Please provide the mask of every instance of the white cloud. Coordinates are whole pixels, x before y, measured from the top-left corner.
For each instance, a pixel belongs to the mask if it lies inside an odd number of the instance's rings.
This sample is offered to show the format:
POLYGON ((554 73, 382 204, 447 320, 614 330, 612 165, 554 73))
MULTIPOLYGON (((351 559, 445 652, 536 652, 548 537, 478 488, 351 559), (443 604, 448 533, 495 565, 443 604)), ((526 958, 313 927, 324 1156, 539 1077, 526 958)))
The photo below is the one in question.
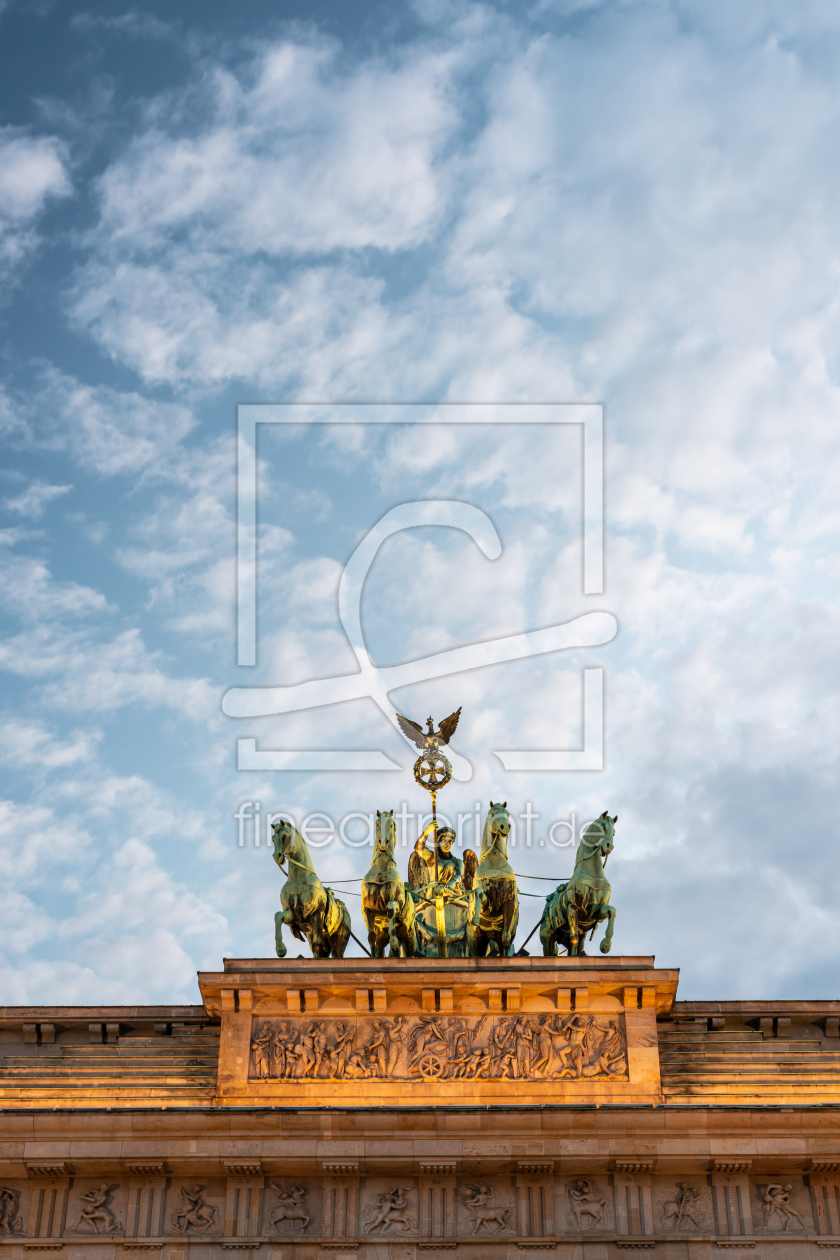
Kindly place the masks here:
POLYGON ((52 485, 39 481, 34 481, 20 494, 3 500, 5 509, 33 519, 40 519, 51 502, 69 492, 73 487, 69 485, 52 485))
POLYGON ((132 9, 117 16, 106 16, 102 14, 86 12, 75 13, 71 18, 70 25, 72 29, 86 33, 99 32, 139 39, 169 39, 174 37, 178 31, 175 24, 162 21, 151 14, 132 9))
POLYGON ((172 110, 154 109, 149 126, 100 180, 102 221, 113 243, 146 250, 186 228, 194 245, 229 251, 231 230, 242 253, 296 254, 365 247, 392 249, 415 245, 426 239, 443 208, 437 164, 441 149, 458 118, 450 100, 449 58, 431 53, 369 60, 351 68, 337 62, 335 46, 287 40, 264 48, 240 80, 216 66, 207 67, 203 81, 192 89, 198 100, 172 99, 172 110), (190 105, 202 113, 185 116, 190 105))
MULTIPOLYGON (((3 433, 101 479, 122 476, 143 492, 109 507, 102 551, 122 567, 117 581, 55 581, 41 553, 6 567, 5 608, 26 622, 3 641, 0 658, 61 721, 143 705, 157 733, 176 717, 204 762, 183 793, 212 800, 213 822, 189 838, 214 870, 172 874, 173 804, 144 777, 91 768, 102 747, 82 730, 52 730, 32 716, 2 740, 19 769, 44 759, 80 832, 109 833, 124 814, 133 820, 73 923, 60 928, 76 959, 10 970, 11 992, 60 983, 99 1002, 120 989, 120 969, 138 989, 161 994, 166 967, 186 987, 195 956, 217 956, 221 934, 268 949, 279 875, 230 860, 232 799, 245 791, 290 808, 387 807, 412 794, 410 755, 370 701, 253 723, 260 747, 382 747, 407 770, 358 782, 309 774, 241 784, 231 769, 236 727, 218 720, 218 694, 231 679, 235 525, 232 443, 194 428, 198 414, 233 429, 206 394, 240 381, 242 397, 601 399, 607 403, 608 587, 599 605, 618 612, 623 631, 605 652, 513 664, 403 689, 397 702, 417 718, 465 704, 458 746, 477 763, 469 790, 447 789, 465 807, 502 789, 518 807, 620 813, 614 871, 619 950, 667 953, 696 995, 775 993, 829 984, 840 944, 830 925, 838 866, 825 849, 818 887, 799 856, 836 816, 838 528, 833 479, 840 439, 836 354, 838 319, 836 13, 825 4, 802 8, 559 3, 518 11, 428 3, 417 7, 426 30, 375 56, 293 33, 232 61, 198 51, 193 82, 150 100, 132 141, 110 158, 95 190, 98 221, 85 239, 71 297, 74 328, 158 390, 118 389, 47 373, 38 399, 0 400, 3 433), (603 775, 503 778, 493 748, 575 746, 580 738, 580 668, 596 662, 607 668, 607 769, 603 775), (825 957, 775 949, 774 928, 793 908, 821 931, 825 957), (192 662, 229 639, 215 671, 192 662)), ((421 655, 444 646, 561 620, 579 605, 577 448, 523 431, 502 441, 430 430, 400 432, 379 452, 356 431, 312 455, 336 496, 291 474, 281 451, 263 452, 266 489, 297 495, 292 524, 264 518, 259 680, 286 683, 353 670, 354 660, 335 616, 340 563, 366 519, 352 470, 363 469, 384 496, 472 498, 513 517, 501 561, 490 564, 467 545, 408 535, 383 547, 365 592, 364 621, 376 659, 421 655)), ((357 875, 366 854, 323 851, 323 870, 357 875)), ((60 918, 47 906, 32 919, 39 940, 60 918)), ((22 902, 8 953, 27 948, 22 902)), ((516 860, 535 872, 546 857, 535 849, 516 860)), ((22 892, 37 865, 30 836, 22 892)), ((53 544, 5 530, 3 542, 53 544)), ((569 853, 551 856, 563 875, 569 853)))
POLYGON ((76 618, 107 611, 111 607, 105 597, 99 592, 75 582, 55 580, 45 562, 38 558, 0 553, 0 573, 3 579, 0 589, 0 608, 16 615, 25 621, 43 624, 64 617, 76 618))
POLYGON ((95 754, 102 732, 77 730, 66 740, 59 739, 41 722, 18 720, 10 720, 0 725, 0 747, 7 763, 25 768, 54 769, 76 766, 90 761, 95 754))
POLYGON ((99 182, 101 219, 94 238, 95 250, 79 274, 73 311, 77 324, 90 330, 108 353, 128 362, 148 380, 175 380, 214 385, 232 378, 276 380, 301 374, 300 356, 342 341, 344 357, 359 362, 378 350, 383 331, 377 298, 382 284, 339 262, 300 265, 310 253, 329 256, 337 251, 414 249, 429 239, 445 213, 452 175, 441 160, 458 119, 452 96, 451 54, 433 51, 347 65, 330 44, 284 41, 261 50, 240 80, 217 66, 206 66, 199 84, 151 112, 146 130, 99 182), (240 258, 249 258, 247 284, 239 285, 240 258), (229 308, 232 293, 239 291, 234 311, 229 308))
POLYGON ((71 191, 66 152, 58 138, 47 136, 33 136, 17 128, 0 128, 0 265, 7 274, 39 241, 33 225, 50 199, 66 197, 71 191))
POLYGON ((36 442, 43 442, 54 449, 67 450, 80 466, 106 476, 136 473, 152 466, 161 475, 196 423, 192 411, 184 405, 145 397, 135 392, 116 390, 103 385, 89 386, 53 369, 47 372, 35 397, 28 405, 30 428, 36 442))

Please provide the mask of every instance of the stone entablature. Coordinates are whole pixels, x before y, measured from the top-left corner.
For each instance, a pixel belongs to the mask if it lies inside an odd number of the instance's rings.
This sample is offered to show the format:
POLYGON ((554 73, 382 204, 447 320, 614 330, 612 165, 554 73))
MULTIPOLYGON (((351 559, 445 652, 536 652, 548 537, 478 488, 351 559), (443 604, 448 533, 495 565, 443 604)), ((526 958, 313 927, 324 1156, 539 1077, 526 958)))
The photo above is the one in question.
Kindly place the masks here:
POLYGON ((640 1102, 661 1101, 656 1019, 672 1010, 679 973, 654 967, 652 958, 627 958, 605 965, 593 959, 512 959, 422 960, 277 960, 226 960, 224 972, 199 975, 200 988, 208 1011, 221 1019, 218 1102, 233 1105, 299 1103, 321 1106, 426 1102, 431 1088, 438 1103, 517 1104, 607 1101, 640 1102))
POLYGON ((122 1260, 142 1250, 167 1260, 219 1260, 237 1249, 277 1260, 506 1260, 533 1250, 565 1260, 617 1260, 628 1251, 659 1252, 663 1260, 701 1260, 726 1250, 786 1260, 807 1260, 840 1244, 840 1002, 693 1003, 676 1001, 677 971, 656 968, 652 958, 465 960, 227 960, 224 970, 199 977, 205 1005, 189 1007, 0 1008, 0 1252, 18 1260, 40 1251, 60 1251, 70 1260, 122 1260))
MULTIPOLYGON (((581 1153, 558 1156, 556 1172, 500 1171, 478 1153, 479 1139, 449 1143, 462 1147, 459 1171, 420 1172, 417 1159, 399 1158, 394 1134, 390 1154, 359 1151, 365 1171, 325 1172, 316 1153, 291 1171, 292 1150, 251 1159, 282 1169, 218 1173, 218 1158, 191 1158, 192 1171, 142 1177, 129 1176, 100 1156, 97 1174, 3 1178, 0 1184, 0 1247, 20 1247, 24 1251, 68 1249, 70 1257, 109 1256, 132 1250, 158 1250, 173 1260, 180 1249, 204 1260, 234 1249, 278 1248, 281 1260, 314 1260, 343 1249, 367 1260, 399 1254, 418 1258, 438 1247, 479 1260, 537 1247, 569 1256, 562 1248, 579 1243, 598 1246, 617 1258, 623 1249, 652 1249, 675 1242, 755 1249, 772 1256, 809 1255, 812 1248, 840 1246, 840 1176, 781 1171, 747 1174, 697 1172, 631 1173, 593 1169, 585 1148, 603 1145, 598 1137, 565 1140, 581 1153)), ((173 1131, 168 1142, 175 1166, 189 1159, 173 1131)), ((492 1116, 483 1145, 493 1147, 492 1116)), ((170 1116, 168 1127, 174 1131, 178 1118, 170 1116)))

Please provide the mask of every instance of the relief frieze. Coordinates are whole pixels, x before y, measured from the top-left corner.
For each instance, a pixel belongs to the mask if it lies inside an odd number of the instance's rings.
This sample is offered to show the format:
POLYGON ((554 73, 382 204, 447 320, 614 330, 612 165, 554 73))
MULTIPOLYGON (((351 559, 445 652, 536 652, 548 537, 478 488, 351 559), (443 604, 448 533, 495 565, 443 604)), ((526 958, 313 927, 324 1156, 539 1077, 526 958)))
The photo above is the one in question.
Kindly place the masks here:
POLYGON ((463 1204, 469 1216, 469 1229, 474 1235, 482 1231, 486 1233, 504 1233, 512 1228, 512 1209, 492 1202, 493 1187, 483 1184, 472 1184, 464 1188, 463 1195, 463 1204))
POLYGON ((270 1187, 277 1199, 277 1204, 269 1210, 269 1222, 275 1232, 281 1232, 282 1223, 288 1222, 293 1229, 306 1230, 311 1223, 311 1216, 307 1208, 308 1187, 304 1185, 296 1185, 287 1190, 272 1181, 270 1187))
MULTIPOLYGON (((787 1182, 770 1181, 755 1184, 755 1192, 761 1204, 761 1218, 758 1223, 760 1229, 766 1231, 793 1232, 807 1230, 809 1226, 792 1200, 792 1196, 795 1192, 793 1183, 787 1182)), ((803 1190, 797 1197, 802 1199, 800 1205, 805 1211, 805 1195, 803 1190)), ((802 1187, 795 1187, 798 1192, 802 1187)))
POLYGON ((6 1236, 10 1236, 24 1232, 20 1210, 20 1204, 21 1194, 19 1190, 7 1187, 0 1187, 0 1233, 6 1236))
POLYGON ((417 1218, 408 1211, 410 1205, 408 1196, 410 1191, 397 1187, 378 1194, 376 1204, 368 1206, 367 1213, 368 1218, 364 1226, 365 1232, 371 1234, 377 1231, 383 1234, 393 1231, 402 1232, 415 1232, 417 1228, 417 1218))
POLYGON ((82 1231, 87 1230, 96 1233, 113 1233, 120 1230, 121 1226, 110 1205, 113 1191, 120 1188, 104 1183, 80 1194, 80 1217, 75 1228, 82 1231))
POLYGON ((177 1233, 186 1234, 191 1232, 202 1233, 214 1230, 218 1225, 218 1208, 206 1201, 206 1187, 202 1185, 182 1186, 178 1188, 181 1202, 170 1215, 170 1225, 177 1233))
POLYGON ((674 1193, 661 1204, 661 1213, 662 1223, 668 1231, 676 1233, 696 1231, 702 1232, 710 1228, 709 1213, 703 1211, 703 1190, 686 1182, 678 1182, 674 1193))
POLYGON ((607 1228, 607 1198, 593 1188, 591 1180, 579 1178, 566 1184, 567 1207, 566 1216, 569 1226, 573 1229, 582 1231, 587 1229, 600 1230, 607 1228))
POLYGON ((418 1081, 497 1080, 550 1081, 596 1079, 619 1081, 627 1079, 626 1041, 619 1019, 580 1013, 548 1015, 514 1015, 450 1016, 431 1014, 413 1016, 255 1020, 252 1037, 250 1079, 263 1081, 368 1079, 418 1081))

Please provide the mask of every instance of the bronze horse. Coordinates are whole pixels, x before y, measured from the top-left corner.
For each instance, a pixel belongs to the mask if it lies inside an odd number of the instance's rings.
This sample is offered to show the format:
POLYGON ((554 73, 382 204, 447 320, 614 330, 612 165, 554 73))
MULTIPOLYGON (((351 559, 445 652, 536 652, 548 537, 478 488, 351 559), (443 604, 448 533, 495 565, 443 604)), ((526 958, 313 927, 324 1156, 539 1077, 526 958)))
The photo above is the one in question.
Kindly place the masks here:
POLYGON ((415 907, 413 898, 407 891, 398 871, 395 860, 396 828, 392 810, 387 813, 377 812, 373 864, 361 883, 362 911, 367 929, 372 957, 383 958, 388 944, 390 957, 414 957, 416 952, 415 907))
POLYGON ((585 955, 584 944, 587 931, 592 930, 605 919, 609 920, 607 930, 600 946, 601 953, 608 953, 611 947, 616 911, 609 903, 611 888, 605 877, 602 861, 613 849, 614 828, 618 816, 611 817, 605 812, 587 827, 577 851, 573 876, 567 883, 559 885, 555 893, 547 898, 540 933, 544 956, 557 956, 558 944, 566 948, 570 956, 585 955))
POLYGON ((470 954, 475 957, 492 956, 511 956, 519 917, 519 901, 515 874, 507 859, 507 842, 511 827, 509 813, 505 803, 491 803, 482 836, 480 860, 476 871, 475 884, 478 893, 470 935, 470 954))
POLYGON ((283 909, 275 914, 276 953, 278 957, 285 957, 287 950, 282 938, 283 924, 290 926, 293 935, 299 940, 307 939, 314 958, 343 957, 350 935, 350 915, 345 905, 321 884, 302 836, 288 819, 273 824, 274 860, 288 878, 281 890, 281 904, 283 909))

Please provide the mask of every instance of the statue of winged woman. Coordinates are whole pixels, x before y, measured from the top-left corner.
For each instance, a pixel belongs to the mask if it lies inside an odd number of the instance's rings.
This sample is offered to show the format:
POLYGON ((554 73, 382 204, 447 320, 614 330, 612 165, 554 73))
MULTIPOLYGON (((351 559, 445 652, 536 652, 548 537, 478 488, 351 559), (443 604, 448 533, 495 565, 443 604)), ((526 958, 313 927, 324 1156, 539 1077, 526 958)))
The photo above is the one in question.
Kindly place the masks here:
POLYGON ((434 723, 431 715, 427 720, 428 729, 425 733, 419 724, 397 713, 397 721, 402 731, 420 750, 427 757, 435 757, 439 755, 441 746, 449 743, 456 730, 462 710, 460 706, 459 709, 441 722, 438 730, 434 731, 434 723))

